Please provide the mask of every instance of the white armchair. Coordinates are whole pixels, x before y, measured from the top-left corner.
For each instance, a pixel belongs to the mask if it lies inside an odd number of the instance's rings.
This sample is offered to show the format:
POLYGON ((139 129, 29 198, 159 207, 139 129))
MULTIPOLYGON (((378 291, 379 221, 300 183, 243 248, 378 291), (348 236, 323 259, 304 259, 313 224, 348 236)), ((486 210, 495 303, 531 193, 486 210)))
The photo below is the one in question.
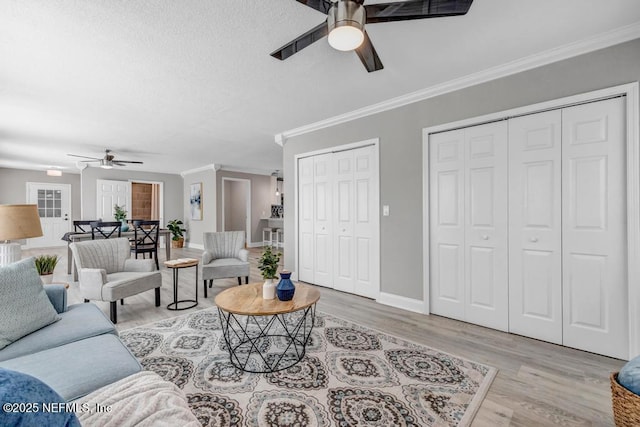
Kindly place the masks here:
POLYGON ((239 286, 241 283, 241 278, 245 276, 245 283, 248 283, 250 269, 248 259, 248 251, 244 249, 245 241, 245 231, 230 231, 228 232, 206 232, 203 237, 204 243, 204 251, 202 257, 202 274, 204 282, 204 296, 207 297, 207 282, 210 289, 214 279, 237 277, 239 286))
POLYGON ((117 301, 148 290, 155 289, 155 302, 156 307, 160 306, 160 290, 162 283, 161 273, 157 270, 153 259, 130 259, 130 245, 127 238, 115 238, 77 242, 70 245, 79 275, 79 287, 86 303, 90 300, 109 301, 111 322, 117 323, 117 301))

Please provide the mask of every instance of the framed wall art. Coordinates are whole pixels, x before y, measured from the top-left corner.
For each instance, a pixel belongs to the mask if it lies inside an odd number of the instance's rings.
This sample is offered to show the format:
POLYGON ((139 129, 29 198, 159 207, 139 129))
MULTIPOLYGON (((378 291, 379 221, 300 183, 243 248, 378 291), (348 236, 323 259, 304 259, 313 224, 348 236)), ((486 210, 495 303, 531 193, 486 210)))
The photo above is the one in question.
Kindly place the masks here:
POLYGON ((202 211, 202 183, 193 183, 190 187, 190 220, 203 220, 202 211))

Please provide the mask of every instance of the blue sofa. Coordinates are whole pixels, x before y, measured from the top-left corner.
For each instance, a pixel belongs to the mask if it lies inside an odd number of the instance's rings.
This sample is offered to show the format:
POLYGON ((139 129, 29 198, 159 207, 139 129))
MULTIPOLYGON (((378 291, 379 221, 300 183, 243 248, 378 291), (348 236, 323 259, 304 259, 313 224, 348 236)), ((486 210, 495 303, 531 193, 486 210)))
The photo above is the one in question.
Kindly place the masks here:
POLYGON ((142 367, 137 360, 119 339, 116 329, 99 308, 93 304, 78 304, 67 306, 66 290, 63 285, 47 285, 45 290, 56 311, 60 314, 61 319, 12 343, 0 351, 0 367, 28 374, 39 379, 48 385, 66 400, 71 401, 86 395, 93 391, 140 371, 142 367))

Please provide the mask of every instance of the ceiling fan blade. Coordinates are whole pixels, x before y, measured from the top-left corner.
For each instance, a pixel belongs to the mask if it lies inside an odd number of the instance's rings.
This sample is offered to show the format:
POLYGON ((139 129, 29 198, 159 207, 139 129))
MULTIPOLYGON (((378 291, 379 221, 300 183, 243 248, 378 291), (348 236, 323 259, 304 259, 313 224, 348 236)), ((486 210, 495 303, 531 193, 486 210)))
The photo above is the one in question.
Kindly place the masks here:
POLYGON ((284 60, 326 36, 328 33, 328 25, 326 21, 317 26, 298 37, 292 41, 273 52, 270 55, 277 59, 284 60))
POLYGON ((332 3, 330 1, 322 0, 296 0, 297 2, 305 5, 312 8, 325 14, 328 14, 329 9, 332 7, 332 3))
POLYGON ((373 5, 365 5, 366 13, 366 23, 373 23, 397 21, 420 19, 462 15, 466 14, 471 6, 473 0, 411 0, 406 2, 371 4, 373 5))
POLYGON ((369 37, 366 31, 364 33, 364 40, 362 44, 355 50, 358 56, 369 73, 371 72, 383 69, 384 67, 369 37))
POLYGON ((131 161, 117 160, 113 160, 114 163, 118 163, 135 164, 143 164, 143 162, 141 161, 131 161))
POLYGON ((72 154, 67 154, 68 156, 82 158, 94 160, 101 160, 100 158, 96 158, 87 156, 76 155, 72 154))

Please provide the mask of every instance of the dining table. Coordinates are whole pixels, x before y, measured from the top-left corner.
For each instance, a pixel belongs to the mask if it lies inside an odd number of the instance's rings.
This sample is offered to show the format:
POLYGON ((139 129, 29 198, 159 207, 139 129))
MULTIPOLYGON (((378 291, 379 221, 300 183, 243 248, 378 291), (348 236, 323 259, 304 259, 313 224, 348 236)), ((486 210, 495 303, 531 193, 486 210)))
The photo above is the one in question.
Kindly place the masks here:
MULTIPOLYGON (((67 241, 67 274, 72 274, 73 270, 73 280, 77 282, 77 273, 70 246, 71 243, 92 239, 92 232, 67 232, 61 239, 67 241)), ((158 236, 164 239, 165 250, 166 256, 166 260, 170 260, 171 250, 170 230, 162 228, 158 232, 158 236)), ((120 237, 134 237, 135 234, 133 230, 131 231, 124 231, 120 233, 120 237)))

